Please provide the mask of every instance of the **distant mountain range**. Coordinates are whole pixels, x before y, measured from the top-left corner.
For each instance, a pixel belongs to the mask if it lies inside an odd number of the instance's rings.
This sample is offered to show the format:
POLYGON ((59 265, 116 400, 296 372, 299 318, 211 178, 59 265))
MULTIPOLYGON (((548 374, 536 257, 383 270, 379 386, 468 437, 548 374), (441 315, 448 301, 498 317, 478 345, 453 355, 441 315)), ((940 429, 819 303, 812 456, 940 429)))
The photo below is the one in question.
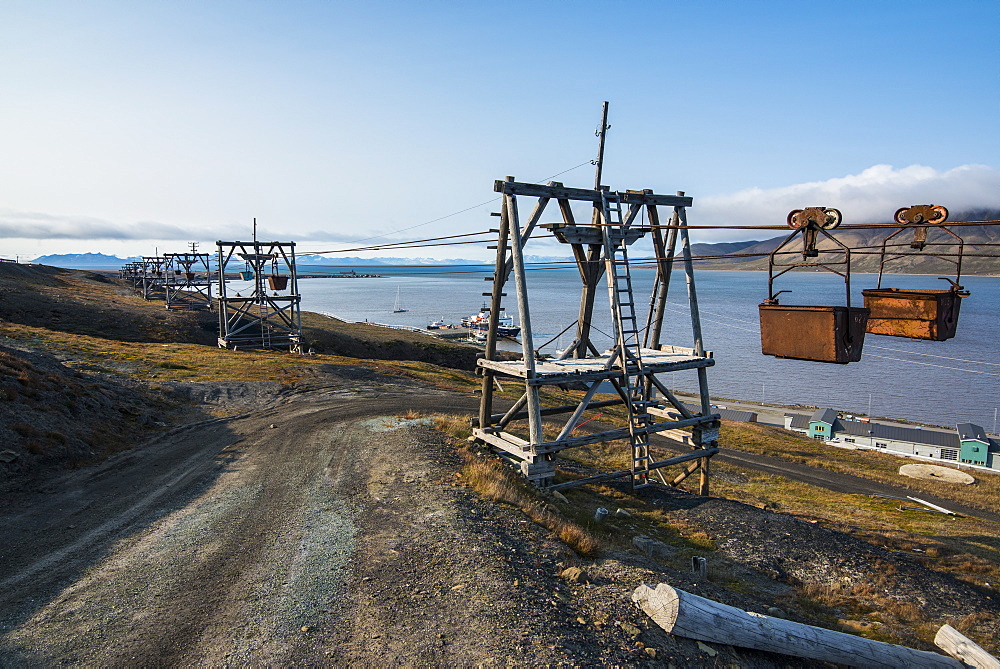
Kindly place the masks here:
POLYGON ((28 262, 35 264, 74 269, 118 269, 127 263, 140 261, 141 257, 120 258, 116 256, 97 253, 86 253, 84 254, 54 254, 41 256, 28 262))
MULTIPOLYGON (((473 265, 493 264, 477 260, 457 259, 440 260, 425 258, 396 258, 392 257, 374 258, 344 257, 330 257, 315 255, 296 256, 296 264, 300 266, 328 266, 332 268, 343 266, 367 266, 427 266, 464 264, 473 265)), ((37 264, 74 269, 95 269, 116 270, 129 263, 142 261, 140 256, 134 256, 125 258, 98 253, 87 253, 83 254, 56 254, 41 256, 28 262, 37 264)), ((215 253, 209 253, 209 261, 214 267, 215 253)))
MULTIPOLYGON (((699 267, 705 269, 748 270, 767 270, 769 254, 788 236, 784 234, 767 240, 692 244, 691 249, 699 267)), ((343 267, 425 267, 466 265, 490 267, 494 262, 480 260, 382 257, 382 258, 332 257, 317 255, 303 255, 296 258, 297 265, 305 271, 329 267, 332 272, 343 267)), ((1000 260, 996 257, 978 257, 977 254, 991 254, 1000 251, 1000 226, 969 226, 952 229, 965 241, 965 254, 962 264, 962 274, 1000 274, 1000 260)), ((840 229, 833 232, 835 238, 852 249, 852 270, 859 272, 877 272, 879 268, 879 252, 883 240, 892 231, 883 229, 840 229)), ((128 263, 140 261, 140 256, 124 258, 97 253, 44 255, 34 259, 33 263, 67 268, 116 270, 128 263)), ((892 273, 954 274, 954 266, 941 259, 928 256, 934 249, 928 247, 920 256, 887 264, 886 271, 892 273)), ((1000 220, 1000 210, 977 210, 951 216, 951 220, 965 221, 1000 220)), ((566 263, 566 257, 527 256, 526 261, 533 263, 566 263)), ((897 239, 908 245, 913 234, 904 231, 897 239)), ((792 252, 801 249, 801 236, 788 247, 792 252)), ((939 251, 955 252, 958 246, 938 247, 939 251)), ((784 262, 793 262, 797 255, 785 256, 784 262)), ((928 241, 938 241, 938 237, 932 232, 928 241)), ((216 257, 210 253, 210 262, 216 257)))

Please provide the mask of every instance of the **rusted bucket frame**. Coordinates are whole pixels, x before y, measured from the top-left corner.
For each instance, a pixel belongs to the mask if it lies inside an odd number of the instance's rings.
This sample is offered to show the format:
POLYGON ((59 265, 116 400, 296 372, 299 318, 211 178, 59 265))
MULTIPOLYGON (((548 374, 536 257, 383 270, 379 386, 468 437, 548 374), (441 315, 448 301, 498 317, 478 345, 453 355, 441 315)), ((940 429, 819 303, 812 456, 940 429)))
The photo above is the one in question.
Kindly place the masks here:
POLYGON ((883 240, 881 252, 877 288, 862 291, 866 307, 870 309, 867 331, 874 334, 938 341, 952 338, 956 332, 962 298, 970 295, 959 284, 965 241, 944 224, 948 215, 947 209, 930 205, 916 205, 898 210, 894 218, 902 226, 883 240), (887 250, 891 241, 906 230, 913 230, 914 234, 910 247, 921 252, 928 246, 948 246, 946 242, 927 242, 928 231, 935 227, 952 238, 958 246, 958 257, 953 259, 941 254, 927 253, 923 256, 936 257, 954 264, 956 268, 955 279, 943 278, 953 284, 950 289, 936 290, 881 288, 886 263, 903 258, 912 258, 916 253, 900 253, 889 255, 887 250))
POLYGON ((789 216, 789 225, 798 228, 769 255, 768 299, 759 306, 762 353, 776 357, 843 364, 860 360, 864 339, 868 310, 850 306, 850 271, 851 249, 827 232, 840 223, 839 212, 829 209, 837 214, 834 224, 821 225, 817 220, 798 221, 798 226, 793 225, 793 217, 798 212, 800 218, 818 207, 807 210, 795 210, 789 216), (774 290, 774 279, 797 267, 819 268, 837 274, 845 280, 846 306, 780 305, 774 290), (803 233, 803 258, 818 257, 817 236, 822 233, 840 248, 827 251, 843 254, 843 260, 823 262, 804 262, 788 264, 775 263, 775 256, 799 233, 803 233), (783 268, 776 274, 775 267, 783 268))
POLYGON ((954 264, 956 272, 954 281, 957 283, 961 280, 962 260, 964 252, 964 240, 958 235, 944 225, 911 225, 911 226, 899 228, 884 239, 881 248, 877 287, 880 288, 886 264, 902 258, 911 258, 917 255, 916 253, 898 253, 890 255, 887 250, 891 240, 907 230, 914 230, 914 240, 920 238, 920 244, 910 243, 911 248, 921 251, 927 246, 937 246, 948 245, 943 242, 926 242, 926 236, 929 228, 934 226, 953 238, 958 246, 957 258, 953 259, 941 254, 930 253, 922 254, 922 257, 936 257, 944 261, 954 264))

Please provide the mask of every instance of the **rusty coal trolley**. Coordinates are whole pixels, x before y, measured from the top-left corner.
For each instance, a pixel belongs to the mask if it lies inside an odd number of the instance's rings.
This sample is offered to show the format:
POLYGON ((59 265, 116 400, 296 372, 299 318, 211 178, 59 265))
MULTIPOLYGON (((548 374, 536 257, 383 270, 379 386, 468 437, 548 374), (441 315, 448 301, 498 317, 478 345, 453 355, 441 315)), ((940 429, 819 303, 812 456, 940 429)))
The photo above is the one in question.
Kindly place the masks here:
POLYGON ((867 333, 936 341, 943 341, 955 337, 962 299, 969 295, 958 282, 961 277, 961 263, 964 246, 963 239, 942 224, 948 219, 948 211, 944 206, 926 205, 915 205, 897 210, 894 220, 902 226, 883 240, 877 288, 862 290, 865 305, 870 311, 867 333), (882 288, 882 280, 886 263, 901 258, 910 258, 928 246, 958 246, 957 258, 948 257, 943 254, 925 254, 956 264, 955 280, 941 277, 952 285, 946 289, 916 289, 882 288), (889 248, 903 245, 889 243, 906 230, 913 230, 913 239, 908 245, 911 251, 889 252, 889 248), (945 233, 945 241, 927 242, 928 230, 931 226, 945 233))
POLYGON ((842 364, 860 361, 869 309, 851 306, 850 275, 850 249, 827 232, 838 227, 843 217, 837 209, 818 207, 791 211, 786 222, 795 230, 773 250, 769 257, 768 297, 759 307, 762 354, 776 357, 842 364), (832 272, 844 278, 846 286, 846 306, 782 305, 777 296, 787 291, 774 292, 774 279, 797 267, 810 267, 832 272), (802 254, 804 262, 790 263, 777 263, 776 258, 800 233, 802 237, 802 254), (837 248, 819 250, 817 241, 820 234, 832 241, 837 248), (818 258, 821 252, 827 254, 832 253, 843 258, 808 262, 809 258, 818 258))

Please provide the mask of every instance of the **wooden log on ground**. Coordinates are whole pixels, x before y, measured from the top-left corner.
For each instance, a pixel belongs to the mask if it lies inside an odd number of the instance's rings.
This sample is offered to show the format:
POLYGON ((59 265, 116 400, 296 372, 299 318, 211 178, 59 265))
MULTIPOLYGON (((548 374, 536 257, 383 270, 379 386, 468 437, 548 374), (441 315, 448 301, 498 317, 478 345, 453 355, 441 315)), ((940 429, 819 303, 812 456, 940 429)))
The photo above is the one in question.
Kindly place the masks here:
POLYGON ((957 659, 976 669, 1000 669, 1000 660, 987 652, 974 642, 966 637, 954 628, 946 624, 940 628, 935 637, 934 641, 936 645, 957 659))
POLYGON ((664 630, 681 637, 854 666, 891 669, 901 667, 915 668, 946 667, 959 669, 964 666, 960 661, 939 654, 871 640, 843 633, 745 611, 679 590, 661 582, 655 589, 642 584, 633 593, 632 600, 664 630))

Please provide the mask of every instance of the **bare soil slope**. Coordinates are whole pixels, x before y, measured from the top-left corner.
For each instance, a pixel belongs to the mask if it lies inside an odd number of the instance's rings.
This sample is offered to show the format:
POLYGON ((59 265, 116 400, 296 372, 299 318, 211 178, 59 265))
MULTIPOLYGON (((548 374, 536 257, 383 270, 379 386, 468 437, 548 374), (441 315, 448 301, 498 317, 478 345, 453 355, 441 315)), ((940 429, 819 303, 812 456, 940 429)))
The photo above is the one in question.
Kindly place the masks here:
MULTIPOLYGON (((416 416, 426 412, 471 415, 479 400, 360 365, 310 363, 293 382, 141 382, 98 368, 77 369, 47 349, 41 328, 32 337, 11 339, 0 353, 6 369, 0 421, 16 458, 0 466, 0 510, 6 537, 0 549, 0 666, 100 665, 104 666, 387 665, 405 664, 506 666, 513 664, 728 666, 754 667, 811 666, 815 663, 669 637, 628 601, 636 585, 661 581, 745 609, 768 614, 776 604, 788 618, 836 627, 840 613, 828 605, 812 605, 804 593, 871 589, 871 630, 879 631, 879 606, 905 616, 907 604, 936 623, 965 620, 994 639, 1000 608, 992 592, 934 572, 909 558, 815 524, 730 501, 693 496, 674 489, 647 489, 636 496, 613 485, 563 501, 548 497, 545 505, 591 517, 597 504, 632 504, 697 538, 654 559, 631 546, 640 529, 637 509, 603 525, 608 547, 596 558, 583 559, 517 509, 484 501, 461 479, 457 444, 416 416), (65 426, 62 459, 52 444, 35 454, 7 416, 44 433, 65 426), (683 565, 694 549, 711 555, 710 580, 698 582, 683 565), (46 453, 79 466, 68 471, 39 466, 46 453), (573 583, 560 575, 566 566, 581 566, 590 576, 573 583), (86 462, 128 445, 99 464, 86 462)), ((113 284, 59 271, 28 276, 44 301, 85 322, 87 290, 97 304, 106 303, 113 284)), ((119 305, 139 325, 152 316, 152 305, 133 305, 125 295, 119 305)), ((44 328, 48 312, 24 307, 24 327, 44 328)), ((916 623, 901 633, 911 646, 932 649, 916 623)), ((59 327, 77 327, 64 316, 59 327)), ((5 315, 0 327, 15 329, 5 315)))

